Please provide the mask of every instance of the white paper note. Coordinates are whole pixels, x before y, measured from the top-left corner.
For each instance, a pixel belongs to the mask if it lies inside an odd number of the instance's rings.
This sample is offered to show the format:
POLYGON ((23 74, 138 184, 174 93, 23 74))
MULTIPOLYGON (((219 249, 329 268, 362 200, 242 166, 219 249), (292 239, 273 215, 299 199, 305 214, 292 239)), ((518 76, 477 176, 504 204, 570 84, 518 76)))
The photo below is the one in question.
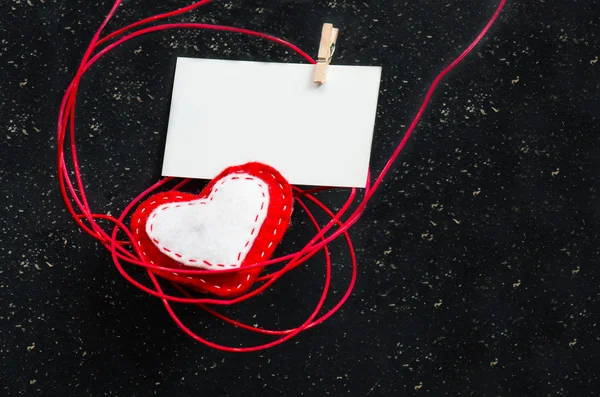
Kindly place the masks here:
POLYGON ((313 83, 314 65, 305 64, 271 63, 180 58, 177 62, 162 175, 169 176, 211 179, 228 166, 238 165, 251 161, 258 161, 274 167, 292 184, 305 185, 349 187, 365 187, 375 120, 381 73, 381 67, 330 65, 326 84, 320 85, 313 83))

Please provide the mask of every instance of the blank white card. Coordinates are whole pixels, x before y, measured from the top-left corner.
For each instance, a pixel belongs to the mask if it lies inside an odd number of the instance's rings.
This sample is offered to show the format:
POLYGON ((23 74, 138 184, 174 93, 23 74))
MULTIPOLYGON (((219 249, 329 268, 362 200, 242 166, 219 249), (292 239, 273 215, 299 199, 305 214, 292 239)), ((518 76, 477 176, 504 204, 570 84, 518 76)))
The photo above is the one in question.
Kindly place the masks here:
POLYGON ((176 69, 162 175, 167 176, 212 179, 225 168, 254 160, 275 167, 291 184, 306 185, 348 187, 365 187, 370 157, 382 67, 329 65, 327 83, 320 85, 313 83, 314 65, 178 58, 176 69))

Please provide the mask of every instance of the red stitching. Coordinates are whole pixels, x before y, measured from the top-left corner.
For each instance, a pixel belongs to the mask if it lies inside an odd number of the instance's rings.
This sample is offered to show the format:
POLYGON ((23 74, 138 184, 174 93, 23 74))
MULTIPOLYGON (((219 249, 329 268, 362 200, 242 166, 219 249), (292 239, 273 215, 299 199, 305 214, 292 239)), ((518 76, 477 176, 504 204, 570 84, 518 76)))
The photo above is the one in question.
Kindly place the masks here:
MULTIPOLYGON (((220 185, 224 184, 229 180, 238 180, 242 178, 234 176, 229 178, 230 179, 225 178, 218 184, 220 185)), ((167 204, 161 210, 163 211, 171 207, 179 208, 184 204, 171 205, 167 204)), ((208 203, 205 201, 197 201, 193 202, 188 202, 187 205, 195 205, 199 204, 204 205, 208 203)), ((219 191, 216 187, 209 198, 209 202, 214 200, 213 194, 219 191)), ((236 265, 232 265, 217 264, 216 267, 236 267, 236 265)), ((201 261, 206 265, 211 267, 216 266, 205 260, 201 261)), ((252 239, 248 239, 243 248, 247 248, 250 244, 252 239)), ((237 257, 237 261, 241 261, 242 250, 240 250, 237 257)), ((199 261, 195 259, 188 259, 187 262, 192 263, 196 263, 199 261)), ((160 247, 166 252, 172 253, 173 252, 166 247, 160 247)), ((151 239, 154 243, 160 246, 160 242, 156 239, 151 239)), ((175 257, 183 258, 183 255, 174 252, 175 257)), ((253 177, 245 177, 244 180, 257 180, 253 177)), ((254 227, 249 235, 254 236, 256 229, 254 227)), ((269 249, 273 246, 274 242, 270 241, 267 249, 269 249)), ((261 204, 261 211, 264 210, 265 204, 265 200, 261 204)), ((157 212, 154 212, 150 219, 154 219, 157 216, 157 212)), ((258 222, 260 214, 257 214, 255 218, 255 223, 258 222)), ((268 198, 263 190, 261 193, 264 199, 268 198)), ((278 229, 274 229, 273 236, 278 235, 278 229)), ((257 184, 261 189, 265 189, 262 183, 257 184)), ((149 227, 151 232, 153 231, 153 225, 151 222, 149 227)), ((279 226, 282 222, 282 217, 277 221, 279 226)), ((262 252, 261 257, 262 259, 264 257, 266 252, 262 252)), ((283 210, 287 210, 287 205, 284 205, 283 210)), ((279 183, 280 189, 283 189, 283 185, 279 183)), ((272 178, 276 179, 275 175, 271 173, 272 178)), ((246 281, 250 280, 250 275, 248 275, 246 281)), ((285 201, 285 194, 282 194, 282 197, 285 201)), ((244 173, 242 170, 235 173, 244 173)), ((176 196, 176 198, 184 198, 181 196, 176 196)), ((142 208, 142 213, 144 212, 146 208, 142 208)), ((169 199, 166 195, 163 199, 169 199)), ((263 171, 259 171, 260 174, 264 173, 263 171)), ((215 285, 214 288, 221 288, 215 285)), ((237 288, 241 288, 241 283, 237 288)), ((154 201, 150 204, 153 204, 157 201, 154 201)), ((204 280, 200 279, 202 282, 206 282, 204 280)), ((138 223, 141 221, 138 218, 138 223)))

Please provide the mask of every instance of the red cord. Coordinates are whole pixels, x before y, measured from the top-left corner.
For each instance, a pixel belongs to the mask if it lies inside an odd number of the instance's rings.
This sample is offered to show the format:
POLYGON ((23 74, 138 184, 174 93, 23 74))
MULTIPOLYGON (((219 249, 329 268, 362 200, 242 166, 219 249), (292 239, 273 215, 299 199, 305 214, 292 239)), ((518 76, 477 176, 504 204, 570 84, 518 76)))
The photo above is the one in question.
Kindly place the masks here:
MULTIPOLYGON (((326 188, 320 188, 304 191, 294 186, 296 201, 306 213, 318 232, 300 251, 253 265, 252 267, 268 267, 277 265, 282 267, 257 279, 262 285, 235 299, 196 298, 181 285, 173 284, 182 296, 165 294, 153 270, 171 270, 145 262, 137 245, 133 243, 133 235, 124 222, 135 206, 148 195, 170 183, 175 182, 174 178, 165 178, 145 190, 126 207, 118 218, 103 214, 96 214, 91 211, 87 201, 77 158, 75 134, 75 113, 76 97, 81 78, 92 65, 114 48, 131 39, 151 32, 173 29, 203 29, 239 33, 254 36, 280 44, 298 54, 310 63, 316 63, 310 56, 294 45, 271 35, 235 27, 195 23, 170 23, 145 28, 123 35, 127 31, 142 25, 185 13, 208 3, 212 0, 202 0, 180 9, 143 19, 100 38, 102 32, 121 4, 122 0, 115 0, 114 4, 86 50, 77 71, 62 100, 58 117, 58 174, 61 193, 69 212, 80 227, 103 244, 110 252, 116 267, 123 276, 136 287, 161 299, 168 313, 182 330, 196 340, 216 349, 233 352, 245 352, 261 350, 272 347, 292 338, 303 330, 316 326, 330 317, 344 304, 351 294, 356 280, 357 266, 355 254, 348 230, 361 216, 368 202, 378 188, 418 124, 439 82, 470 53, 490 29, 504 7, 507 0, 501 0, 492 17, 475 39, 451 64, 444 68, 434 80, 407 131, 382 171, 372 184, 369 176, 363 199, 346 219, 342 220, 354 202, 357 189, 351 189, 348 199, 338 212, 333 213, 313 195, 326 188), (241 323, 222 314, 208 305, 232 305, 242 302, 262 292, 291 270, 302 264, 324 249, 326 272, 325 284, 318 303, 308 318, 299 326, 286 330, 268 330, 241 323), (194 304, 208 313, 241 329, 277 337, 273 342, 250 347, 233 347, 221 345, 202 338, 183 324, 171 306, 171 302, 194 304), (346 291, 336 305, 319 317, 329 291, 331 276, 331 267, 328 244, 343 234, 348 247, 352 266, 352 276, 346 291), (153 286, 147 286, 134 279, 122 265, 121 261, 145 268, 153 286), (304 199, 309 200, 332 219, 324 226, 319 225, 304 199), (108 221, 114 224, 112 231, 106 231, 98 224, 98 220, 108 221), (71 155, 73 181, 65 159, 66 151, 71 155), (117 240, 119 230, 126 235, 126 240, 117 240), (70 152, 65 149, 65 141, 70 141, 70 152), (117 40, 102 48, 111 39, 117 40)), ((211 271, 190 269, 178 270, 179 273, 197 275, 211 273, 211 271)), ((185 178, 170 189, 178 190, 191 181, 185 178)))

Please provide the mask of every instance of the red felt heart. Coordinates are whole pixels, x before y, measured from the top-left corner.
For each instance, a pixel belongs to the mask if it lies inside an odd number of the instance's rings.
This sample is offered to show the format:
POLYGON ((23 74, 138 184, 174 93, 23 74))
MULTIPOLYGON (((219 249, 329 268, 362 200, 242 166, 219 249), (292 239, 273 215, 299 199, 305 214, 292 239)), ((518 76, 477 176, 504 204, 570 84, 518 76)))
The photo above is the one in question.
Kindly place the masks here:
POLYGON ((173 269, 173 272, 152 270, 158 276, 192 287, 197 290, 225 297, 241 295, 249 289, 263 268, 243 269, 248 266, 267 260, 281 240, 290 222, 293 202, 291 186, 274 168, 260 163, 248 163, 243 165, 227 168, 206 186, 199 195, 173 191, 151 196, 138 207, 131 218, 132 231, 145 259, 152 264, 173 269), (177 269, 213 270, 214 274, 199 275, 177 274, 177 269), (239 268, 237 272, 219 273, 219 270, 239 268))

